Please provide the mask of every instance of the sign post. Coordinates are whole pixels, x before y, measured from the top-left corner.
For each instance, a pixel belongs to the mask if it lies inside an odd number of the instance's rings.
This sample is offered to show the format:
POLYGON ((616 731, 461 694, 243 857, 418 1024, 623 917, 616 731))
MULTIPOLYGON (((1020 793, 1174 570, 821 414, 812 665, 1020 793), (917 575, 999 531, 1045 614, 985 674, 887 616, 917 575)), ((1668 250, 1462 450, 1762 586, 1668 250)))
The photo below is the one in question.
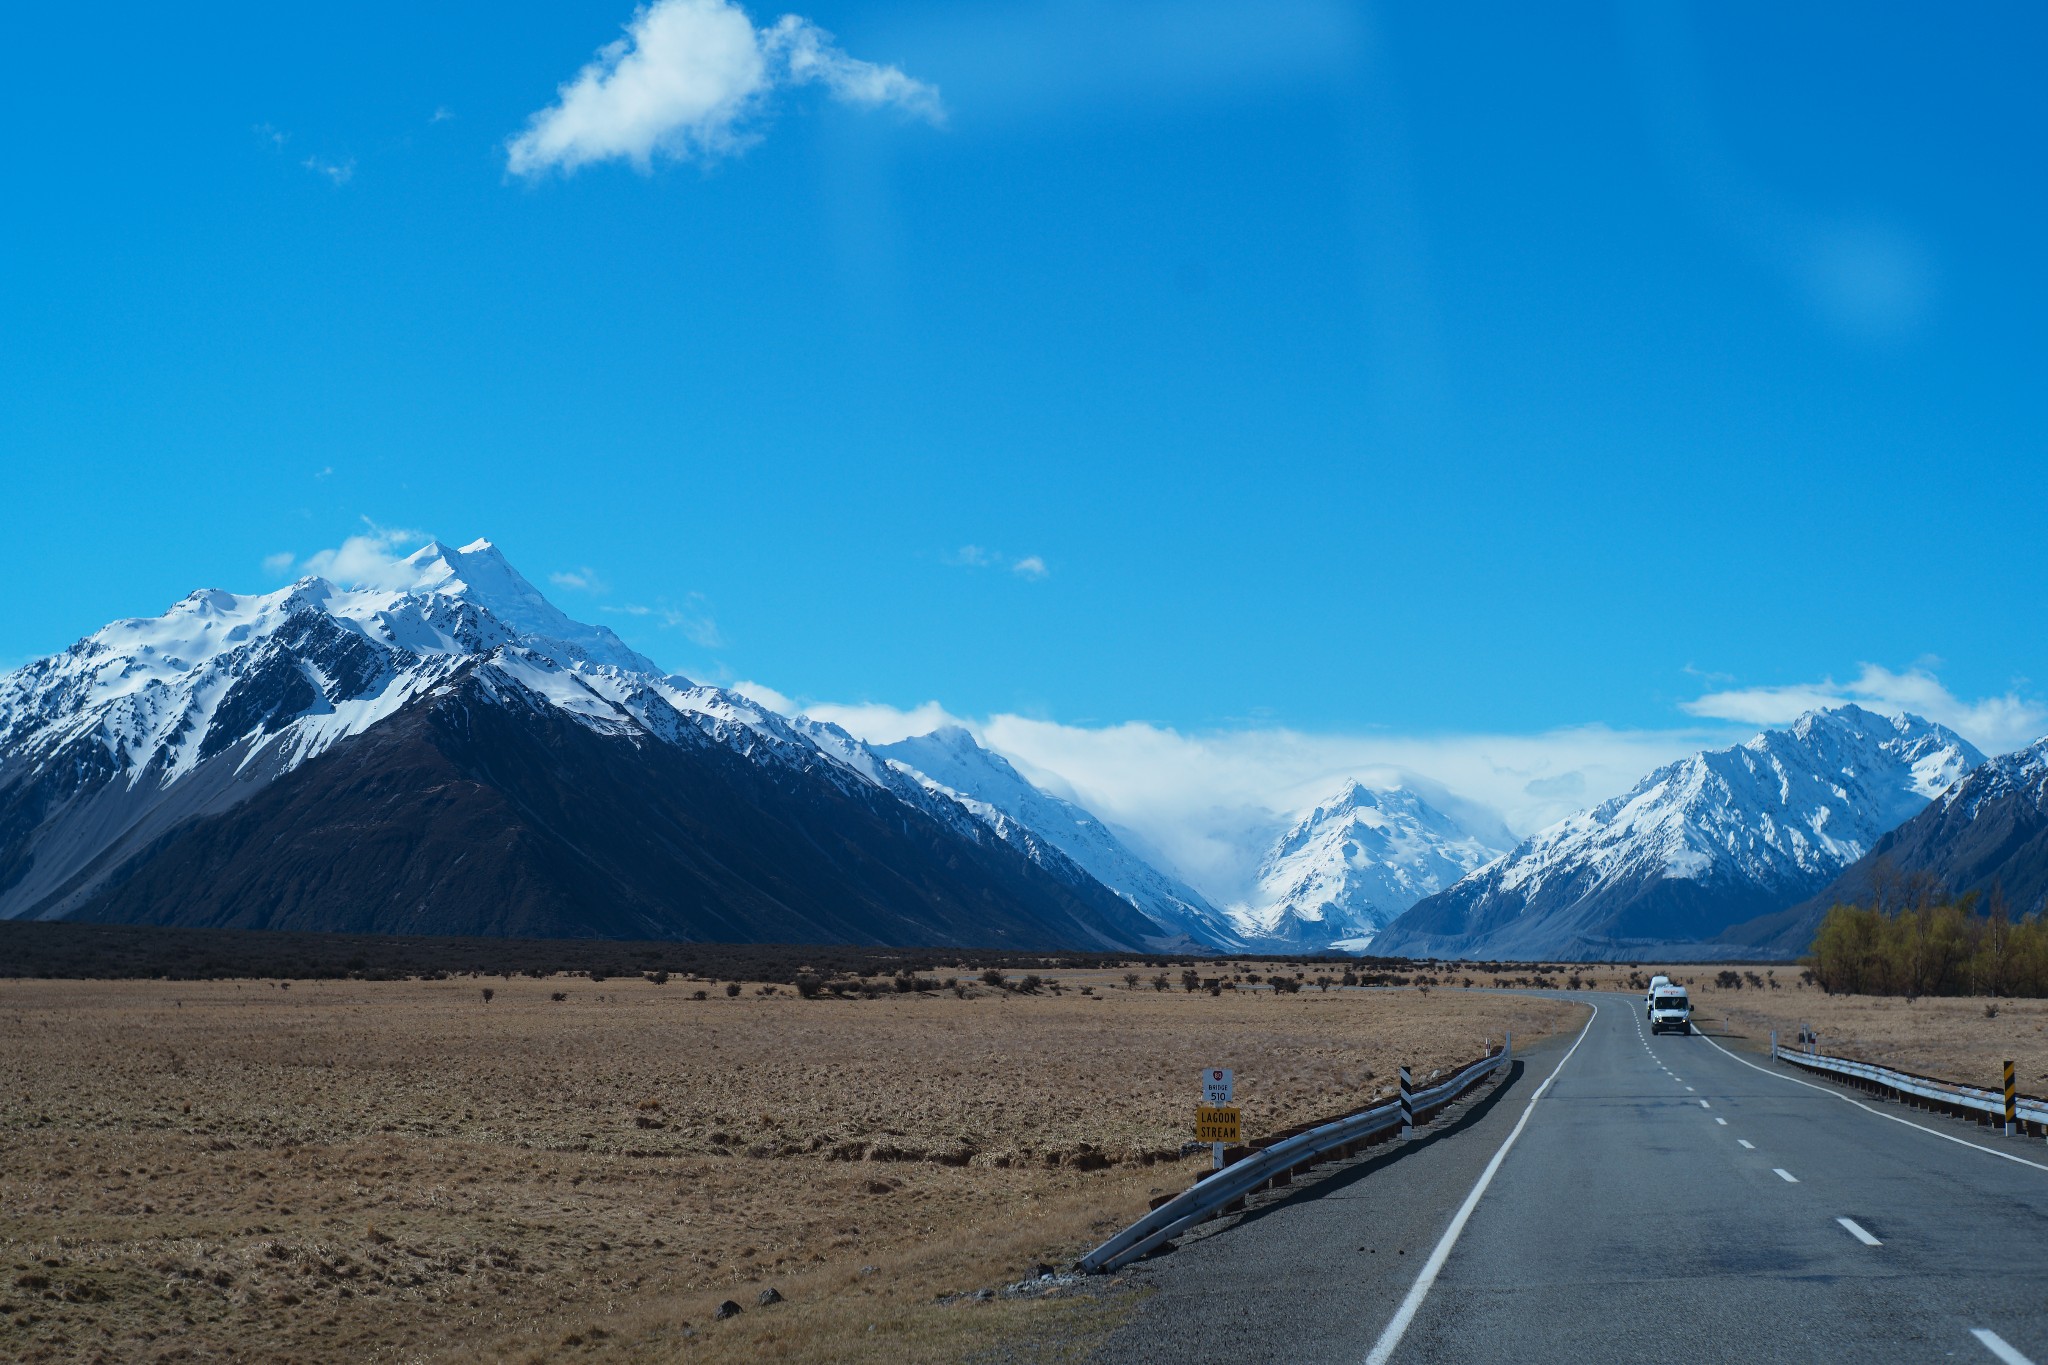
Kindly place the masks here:
POLYGON ((1223 1155, 1225 1143, 1241 1142, 1239 1110, 1231 1103, 1234 1097, 1234 1070, 1227 1068, 1210 1068, 1202 1072, 1202 1101, 1197 1111, 1196 1130, 1197 1141, 1206 1141, 1212 1144, 1212 1169, 1221 1170, 1224 1165, 1223 1155))

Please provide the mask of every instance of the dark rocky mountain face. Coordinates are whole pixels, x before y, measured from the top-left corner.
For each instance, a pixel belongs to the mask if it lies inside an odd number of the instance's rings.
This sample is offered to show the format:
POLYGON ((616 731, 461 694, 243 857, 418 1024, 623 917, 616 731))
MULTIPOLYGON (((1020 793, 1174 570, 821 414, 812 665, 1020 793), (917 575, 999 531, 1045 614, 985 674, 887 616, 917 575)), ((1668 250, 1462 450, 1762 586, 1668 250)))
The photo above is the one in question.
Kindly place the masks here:
POLYGON ((1924 810, 1889 833, 1819 893, 1786 910, 1736 927, 1726 936, 1732 941, 1791 952, 1804 952, 1827 911, 1837 904, 1884 904, 1894 888, 1925 877, 1949 895, 2000 893, 2014 916, 2048 911, 2048 739, 1985 763, 1924 810))
POLYGON ((679 744, 593 730, 538 699, 510 697, 501 679, 484 686, 471 674, 330 749, 228 810, 193 819, 167 835, 70 917, 101 922, 384 933, 1030 947, 1132 947, 1157 930, 1106 888, 1066 886, 998 838, 974 843, 880 790, 787 766, 764 767, 708 737, 679 744))

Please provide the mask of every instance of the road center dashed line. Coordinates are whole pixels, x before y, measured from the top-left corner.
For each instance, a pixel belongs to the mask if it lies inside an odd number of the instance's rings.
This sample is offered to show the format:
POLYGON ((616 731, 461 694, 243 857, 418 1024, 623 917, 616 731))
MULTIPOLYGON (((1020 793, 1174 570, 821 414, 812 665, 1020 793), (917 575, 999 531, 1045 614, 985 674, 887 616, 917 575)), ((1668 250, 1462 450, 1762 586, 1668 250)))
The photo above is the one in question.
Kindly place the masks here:
POLYGON ((1773 1173, 1777 1175, 1783 1180, 1788 1183, 1799 1183, 1798 1179, 1783 1168, 1773 1168, 1773 1173))
POLYGON ((1716 1116, 1715 1120, 1718 1125, 1726 1126, 1727 1120, 1722 1117, 1716 1116))
POLYGON ((2030 1359, 2014 1348, 1995 1332, 1985 1328, 1972 1329, 1972 1335, 1995 1357, 2006 1365, 2034 1365, 2030 1359))
POLYGON ((1853 1236, 1865 1245, 1874 1247, 1882 1245, 1881 1239, 1876 1238, 1852 1219, 1845 1217, 1838 1217, 1836 1221, 1853 1236))
POLYGON ((1755 1150, 1754 1144, 1745 1139, 1738 1139, 1739 1145, 1745 1149, 1750 1150, 1755 1150))

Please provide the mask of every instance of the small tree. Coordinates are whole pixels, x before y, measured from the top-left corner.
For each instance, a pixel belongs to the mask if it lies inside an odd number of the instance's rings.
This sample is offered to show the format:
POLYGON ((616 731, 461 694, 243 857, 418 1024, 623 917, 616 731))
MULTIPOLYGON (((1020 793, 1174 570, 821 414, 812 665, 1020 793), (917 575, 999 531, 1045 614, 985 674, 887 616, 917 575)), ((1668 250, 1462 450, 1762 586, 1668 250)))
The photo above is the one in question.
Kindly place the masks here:
POLYGON ((494 997, 494 991, 491 987, 486 987, 481 990, 482 1001, 487 1004, 491 1002, 494 997))

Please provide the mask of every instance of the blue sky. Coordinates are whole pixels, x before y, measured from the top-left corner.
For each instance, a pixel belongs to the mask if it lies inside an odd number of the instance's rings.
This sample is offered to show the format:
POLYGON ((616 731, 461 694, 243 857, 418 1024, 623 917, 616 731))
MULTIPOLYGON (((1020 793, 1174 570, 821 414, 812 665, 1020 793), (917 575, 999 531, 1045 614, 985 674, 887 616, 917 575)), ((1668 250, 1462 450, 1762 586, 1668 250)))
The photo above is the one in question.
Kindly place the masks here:
POLYGON ((1341 5, 811 4, 776 37, 777 10, 752 10, 755 71, 709 70, 688 42, 738 21, 712 0, 668 0, 662 50, 626 0, 550 4, 144 7, 18 14, 4 96, 17 136, 0 236, 0 433, 13 509, 0 663, 12 665, 203 585, 258 590, 368 527, 492 540, 574 614, 606 621, 667 666, 805 699, 1194 734, 1428 735, 1670 732, 1766 719, 1810 697, 1930 698, 1989 748, 2043 727, 2044 638, 2033 625, 2048 555, 2043 426, 2048 20, 2025 6, 1377 7, 1341 5), (640 58, 727 84, 681 112, 640 58), (561 93, 613 41, 584 103, 561 93))

